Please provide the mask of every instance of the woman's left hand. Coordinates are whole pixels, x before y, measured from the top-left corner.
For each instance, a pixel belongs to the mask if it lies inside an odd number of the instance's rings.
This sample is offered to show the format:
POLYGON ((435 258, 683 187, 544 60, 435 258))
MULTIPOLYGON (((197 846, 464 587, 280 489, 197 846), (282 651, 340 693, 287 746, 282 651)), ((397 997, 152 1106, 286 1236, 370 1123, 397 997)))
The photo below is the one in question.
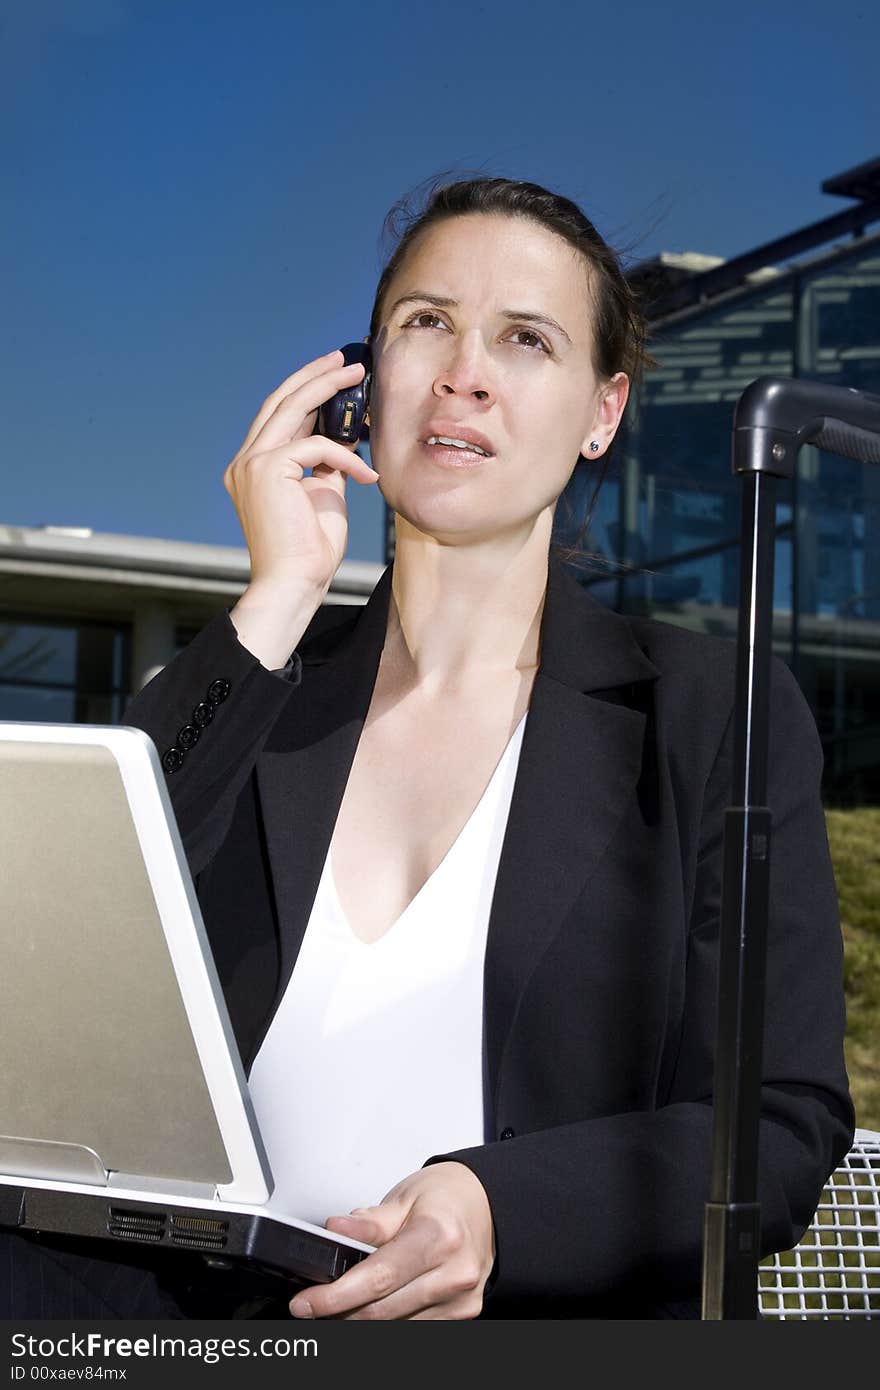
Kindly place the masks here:
POLYGON ((380 1247, 332 1283, 314 1286, 297 1293, 289 1306, 294 1317, 363 1320, 473 1319, 481 1312, 484 1288, 495 1261, 495 1242, 492 1215, 485 1189, 471 1170, 458 1162, 444 1162, 419 1170, 396 1185, 378 1206, 358 1210, 356 1215, 330 1217, 326 1229, 380 1247))

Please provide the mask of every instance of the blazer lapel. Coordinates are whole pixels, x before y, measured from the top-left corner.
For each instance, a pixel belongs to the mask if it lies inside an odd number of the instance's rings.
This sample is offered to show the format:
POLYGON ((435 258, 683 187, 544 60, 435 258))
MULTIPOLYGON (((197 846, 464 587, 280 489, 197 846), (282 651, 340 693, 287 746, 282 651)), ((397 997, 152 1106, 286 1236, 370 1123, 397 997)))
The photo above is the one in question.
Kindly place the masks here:
POLYGON ((286 986, 302 942, 358 742, 373 691, 386 631, 392 572, 390 565, 383 573, 365 605, 355 610, 355 623, 341 637, 333 631, 302 647, 303 680, 288 702, 257 762, 257 776, 281 937, 281 968, 277 1000, 286 986))
MULTIPOLYGON (((541 631, 541 656, 530 703, 490 915, 487 944, 485 1010, 490 1085, 495 1092, 504 1047, 522 990, 567 912, 601 859, 638 779, 642 762, 645 716, 608 696, 615 689, 655 678, 657 671, 636 644, 625 621, 591 598, 555 557, 551 557, 541 631)), ((352 624, 303 644, 303 681, 286 706, 257 762, 257 775, 281 935, 280 998, 292 972, 309 917, 376 678, 386 630, 393 570, 389 565, 352 624)))
POLYGON ((658 671, 637 646, 626 621, 591 598, 556 558, 551 556, 541 632, 541 656, 530 703, 490 915, 485 972, 485 1021, 489 1080, 495 1099, 504 1050, 520 997, 535 967, 608 846, 637 782, 642 766, 646 715, 622 702, 620 688, 656 678, 658 671))

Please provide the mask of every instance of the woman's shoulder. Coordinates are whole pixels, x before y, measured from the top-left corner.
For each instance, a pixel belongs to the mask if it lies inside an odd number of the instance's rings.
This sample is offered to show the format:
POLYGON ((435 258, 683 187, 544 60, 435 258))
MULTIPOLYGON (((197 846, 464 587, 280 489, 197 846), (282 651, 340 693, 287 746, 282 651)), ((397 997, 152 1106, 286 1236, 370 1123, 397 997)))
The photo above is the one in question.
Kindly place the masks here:
POLYGON ((640 648, 662 674, 673 674, 680 669, 690 672, 705 672, 709 677, 716 676, 727 680, 735 669, 737 644, 735 637, 713 633, 703 629, 667 620, 643 616, 620 615, 640 648))
MULTIPOLYGON (((737 641, 735 637, 708 632, 672 622, 640 616, 625 616, 624 620, 644 654, 657 668, 669 702, 675 704, 684 715, 689 710, 705 717, 711 707, 717 712, 726 711, 727 717, 732 713, 736 698, 737 641)), ((793 738, 804 736, 814 738, 816 731, 814 715, 793 672, 781 655, 773 652, 770 659, 770 695, 774 732, 780 737, 787 727, 793 738)))
MULTIPOLYGON (((738 640, 735 635, 722 634, 671 621, 639 616, 623 616, 634 638, 645 654, 662 673, 671 674, 681 671, 691 674, 702 673, 707 680, 728 684, 735 676, 738 640)), ((781 654, 774 651, 771 655, 772 681, 798 688, 794 675, 781 654)))

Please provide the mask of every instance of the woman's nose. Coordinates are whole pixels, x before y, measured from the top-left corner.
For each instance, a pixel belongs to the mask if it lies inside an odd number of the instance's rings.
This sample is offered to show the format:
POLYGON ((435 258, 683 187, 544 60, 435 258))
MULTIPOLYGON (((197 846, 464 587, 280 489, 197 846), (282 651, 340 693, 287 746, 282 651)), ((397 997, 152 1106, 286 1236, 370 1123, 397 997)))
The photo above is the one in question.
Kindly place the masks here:
POLYGON ((435 394, 442 397, 452 394, 471 395, 482 401, 489 400, 493 393, 491 382, 491 365, 479 332, 475 331, 463 336, 453 344, 449 360, 435 378, 433 389, 435 394))

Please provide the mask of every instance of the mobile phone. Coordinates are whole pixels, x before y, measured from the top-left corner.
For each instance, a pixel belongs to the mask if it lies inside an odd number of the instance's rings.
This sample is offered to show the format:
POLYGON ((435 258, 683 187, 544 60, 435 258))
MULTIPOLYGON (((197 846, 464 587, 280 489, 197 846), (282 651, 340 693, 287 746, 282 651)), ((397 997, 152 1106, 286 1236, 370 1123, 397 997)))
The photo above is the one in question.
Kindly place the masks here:
POLYGON ((341 443, 350 443, 369 438, 369 426, 365 419, 368 411, 372 370, 372 357, 369 345, 363 342, 351 342, 342 348, 345 366, 363 361, 365 368, 364 377, 358 382, 338 392, 319 408, 315 432, 341 443))

